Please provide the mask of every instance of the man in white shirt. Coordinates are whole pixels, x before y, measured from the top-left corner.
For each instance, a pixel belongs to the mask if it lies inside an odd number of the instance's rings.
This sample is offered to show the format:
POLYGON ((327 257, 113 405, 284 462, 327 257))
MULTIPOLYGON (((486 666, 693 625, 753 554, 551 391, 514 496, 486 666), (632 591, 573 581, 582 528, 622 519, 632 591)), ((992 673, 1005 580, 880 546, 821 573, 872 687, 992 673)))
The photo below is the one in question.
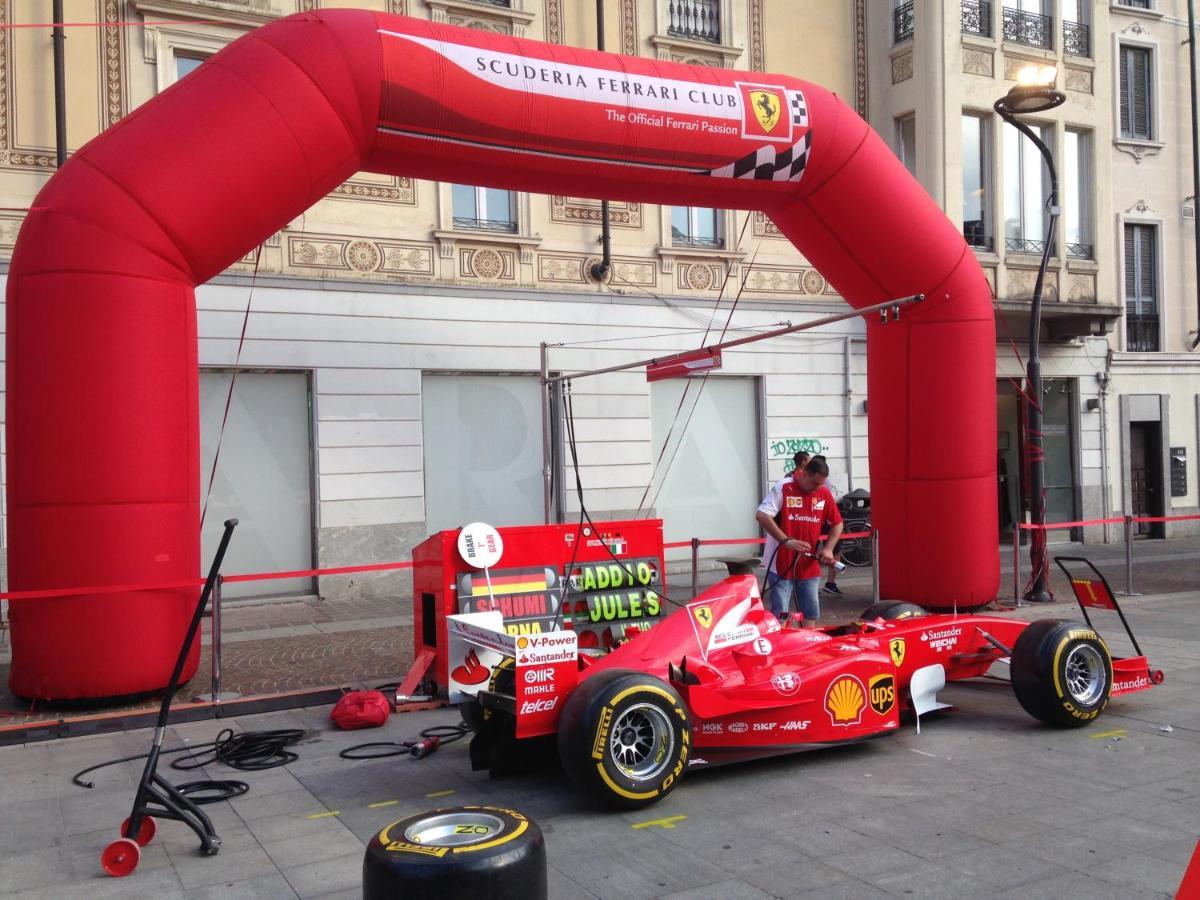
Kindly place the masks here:
MULTIPOLYGON (((798 451, 793 456, 794 470, 772 485, 767 495, 759 506, 757 512, 764 513, 773 518, 778 517, 783 505, 782 496, 782 489, 785 484, 793 480, 797 473, 801 472, 811 457, 806 451, 798 451)), ((772 534, 764 529, 765 535, 765 541, 763 549, 763 564, 768 568, 768 585, 774 580, 770 575, 774 570, 774 564, 778 551, 778 542, 772 534)), ((778 615, 779 611, 771 610, 778 615)))

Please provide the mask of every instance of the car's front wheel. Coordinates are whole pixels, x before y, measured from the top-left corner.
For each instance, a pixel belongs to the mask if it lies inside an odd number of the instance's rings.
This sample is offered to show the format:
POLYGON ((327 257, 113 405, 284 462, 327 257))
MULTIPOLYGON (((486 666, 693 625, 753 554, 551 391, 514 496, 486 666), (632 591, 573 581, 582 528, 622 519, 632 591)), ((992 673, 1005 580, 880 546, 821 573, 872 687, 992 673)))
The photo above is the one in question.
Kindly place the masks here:
POLYGON ((1014 646, 1011 661, 1011 676, 1014 693, 1024 709, 1031 715, 1044 723, 1060 727, 1079 727, 1096 718, 1107 705, 1112 687, 1112 660, 1107 646, 1094 630, 1082 624, 1054 619, 1034 622, 1020 634, 1014 646))

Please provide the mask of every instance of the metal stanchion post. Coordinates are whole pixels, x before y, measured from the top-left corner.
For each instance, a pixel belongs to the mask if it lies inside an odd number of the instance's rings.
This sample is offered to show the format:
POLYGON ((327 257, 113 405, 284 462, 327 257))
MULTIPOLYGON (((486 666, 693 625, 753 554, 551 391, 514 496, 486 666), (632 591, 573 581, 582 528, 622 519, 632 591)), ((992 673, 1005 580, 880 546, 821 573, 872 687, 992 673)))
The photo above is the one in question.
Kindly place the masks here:
POLYGON ((879 546, 878 531, 872 525, 871 530, 872 574, 872 589, 873 603, 878 603, 880 599, 879 566, 879 557, 878 552, 879 546))
POLYGON ((693 537, 691 540, 691 582, 692 598, 696 597, 699 593, 698 580, 699 554, 699 549, 701 544, 700 539, 693 537))
POLYGON ((211 596, 212 617, 211 622, 211 692, 193 698, 198 702, 219 703, 240 698, 241 693, 221 691, 221 665, 222 631, 221 625, 223 576, 218 574, 215 579, 211 596))
POLYGON ((1134 596, 1133 555, 1132 545, 1133 537, 1133 516, 1126 514, 1124 517, 1124 532, 1125 548, 1126 570, 1126 590, 1125 592, 1127 596, 1134 596))
POLYGON ((1023 605, 1021 599, 1021 582, 1020 541, 1020 529, 1018 524, 1014 524, 1012 532, 1013 556, 1013 591, 1015 606, 1020 607, 1023 605))

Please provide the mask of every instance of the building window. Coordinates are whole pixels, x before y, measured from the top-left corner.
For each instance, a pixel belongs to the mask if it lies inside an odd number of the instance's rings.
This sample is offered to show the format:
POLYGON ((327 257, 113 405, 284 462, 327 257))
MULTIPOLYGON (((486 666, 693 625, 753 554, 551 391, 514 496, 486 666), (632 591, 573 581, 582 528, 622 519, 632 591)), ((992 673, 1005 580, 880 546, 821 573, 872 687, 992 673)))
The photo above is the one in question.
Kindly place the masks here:
POLYGON ((1138 352, 1153 352, 1159 350, 1159 317, 1157 303, 1157 226, 1141 224, 1125 224, 1124 229, 1124 250, 1126 350, 1138 352))
POLYGON ((1090 4, 1090 0, 1062 0, 1063 51, 1065 55, 1086 58, 1091 58, 1091 37, 1085 9, 1090 4))
POLYGON ((1004 5, 1003 10, 1003 40, 1044 49, 1053 49, 1053 16, 1046 14, 1042 0, 1009 0, 1014 5, 1004 5))
POLYGON ((719 44, 721 39, 720 0, 668 0, 668 35, 719 44))
POLYGON ((1153 111, 1152 49, 1144 47, 1122 45, 1120 49, 1120 136, 1127 139, 1142 140, 1154 140, 1153 111))
POLYGON ((723 230, 721 226, 723 215, 721 211, 709 208, 681 207, 672 207, 671 220, 672 244, 676 246, 688 246, 718 248, 724 247, 723 230))
POLYGON ((895 0, 893 7, 893 33, 894 45, 912 39, 914 32, 914 3, 910 0, 906 2, 895 0))
POLYGON ((1094 250, 1091 227, 1092 213, 1090 202, 1092 191, 1091 135, 1087 132, 1068 129, 1065 134, 1064 160, 1065 218, 1067 253, 1070 257, 1092 259, 1094 250))
POLYGON ((1153 4, 1152 0, 1116 0, 1116 5, 1133 8, 1148 9, 1153 9, 1153 4))
POLYGON ((209 56, 201 54, 186 54, 175 52, 175 81, 180 80, 198 68, 209 56))
POLYGON ((515 192, 503 190, 455 184, 452 188, 453 223, 456 229, 470 229, 514 233, 518 230, 515 192))
POLYGON ((917 142, 915 124, 915 114, 896 119, 896 132, 897 154, 909 173, 916 177, 916 162, 917 142))
MULTIPOLYGON (((1046 204, 1049 191, 1049 172, 1037 148, 1015 128, 1007 126, 1004 130, 1005 234, 1005 248, 1010 251, 1041 254, 1045 248, 1046 204)), ((1053 142, 1052 129, 1048 126, 1029 125, 1039 138, 1049 146, 1053 142)))
POLYGON ((992 4, 987 0, 961 0, 961 33, 992 38, 992 4))
POLYGON ((963 233, 967 243, 973 247, 988 250, 994 249, 991 227, 990 169, 989 136, 989 118, 975 114, 962 114, 963 201, 963 233))

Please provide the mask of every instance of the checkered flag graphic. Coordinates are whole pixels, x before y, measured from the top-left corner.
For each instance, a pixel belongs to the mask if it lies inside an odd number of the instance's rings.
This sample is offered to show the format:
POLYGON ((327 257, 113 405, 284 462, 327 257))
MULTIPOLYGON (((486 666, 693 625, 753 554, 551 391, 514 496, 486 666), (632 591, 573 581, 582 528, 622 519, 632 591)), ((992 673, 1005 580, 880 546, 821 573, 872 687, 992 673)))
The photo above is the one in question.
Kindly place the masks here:
POLYGON ((727 178, 797 182, 803 174, 811 146, 811 132, 807 132, 799 141, 781 152, 774 145, 765 145, 730 164, 702 173, 710 176, 727 178))
POLYGON ((792 121, 794 127, 806 127, 808 124, 808 114, 806 102, 802 93, 794 91, 788 91, 792 113, 792 121))

